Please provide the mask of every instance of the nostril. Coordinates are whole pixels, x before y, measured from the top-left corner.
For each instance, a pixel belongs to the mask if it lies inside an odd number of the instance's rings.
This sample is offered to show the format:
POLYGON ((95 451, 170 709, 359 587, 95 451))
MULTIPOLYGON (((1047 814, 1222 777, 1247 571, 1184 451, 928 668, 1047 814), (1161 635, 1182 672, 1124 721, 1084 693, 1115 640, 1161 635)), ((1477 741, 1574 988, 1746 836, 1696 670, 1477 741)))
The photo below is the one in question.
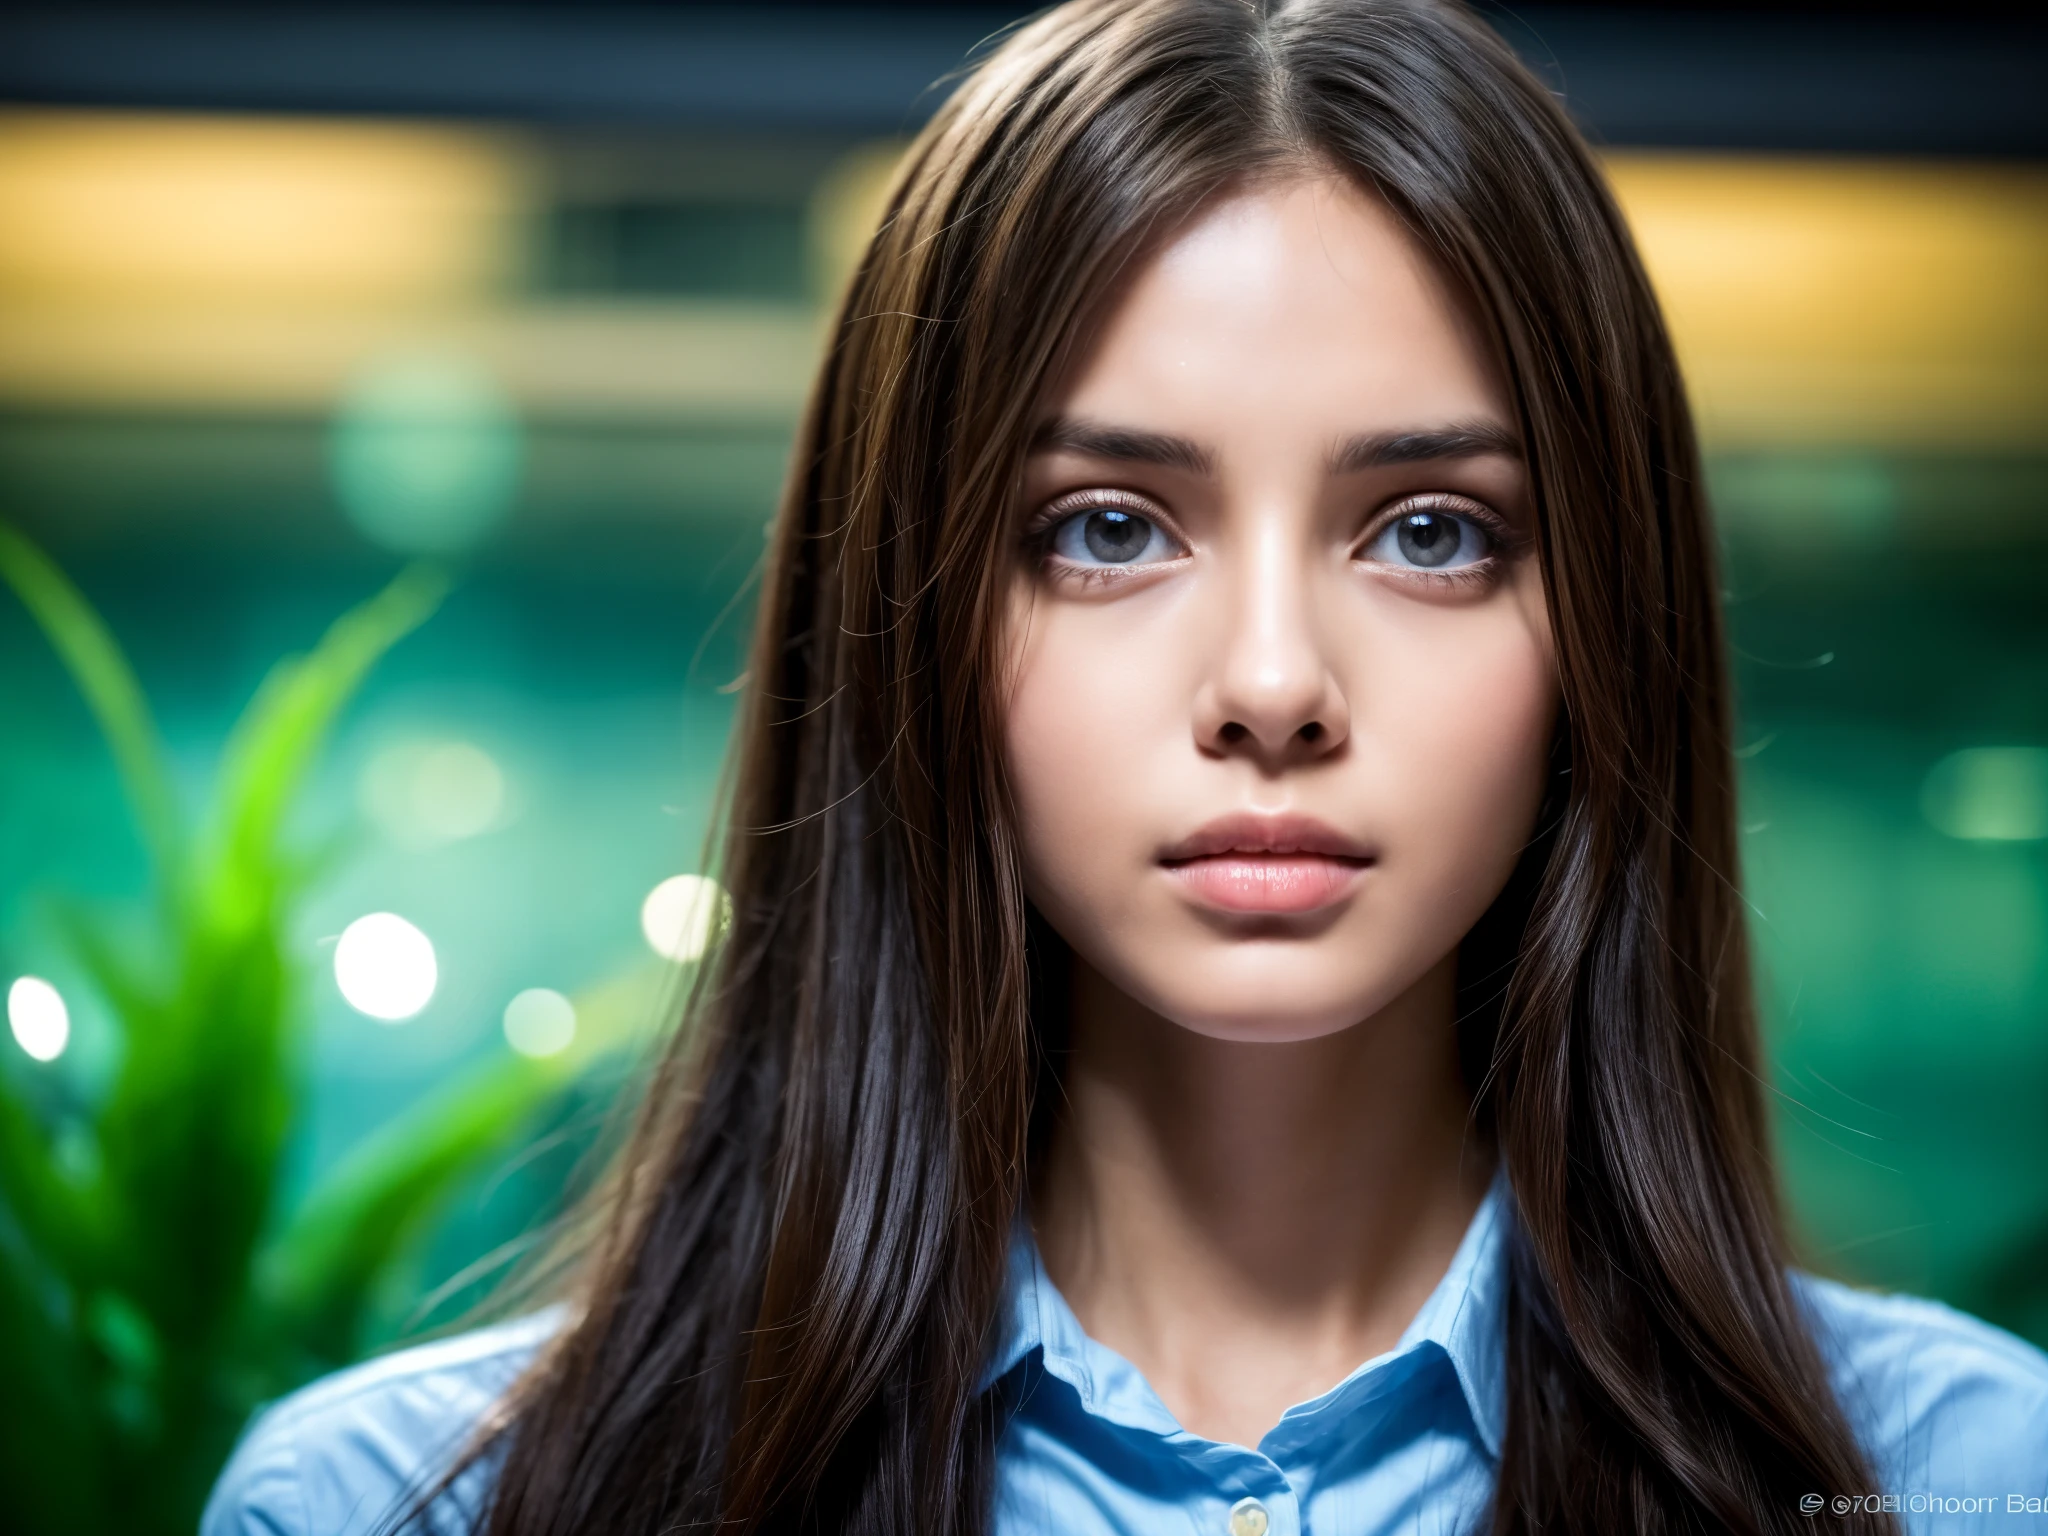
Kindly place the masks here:
POLYGON ((1223 741, 1233 744, 1240 742, 1246 738, 1249 733, 1248 728, 1239 722, 1231 721, 1224 724, 1220 729, 1219 734, 1223 741))
POLYGON ((1312 721, 1304 724, 1300 729, 1298 733, 1305 742, 1313 743, 1319 740, 1323 733, 1323 728, 1319 722, 1312 721))

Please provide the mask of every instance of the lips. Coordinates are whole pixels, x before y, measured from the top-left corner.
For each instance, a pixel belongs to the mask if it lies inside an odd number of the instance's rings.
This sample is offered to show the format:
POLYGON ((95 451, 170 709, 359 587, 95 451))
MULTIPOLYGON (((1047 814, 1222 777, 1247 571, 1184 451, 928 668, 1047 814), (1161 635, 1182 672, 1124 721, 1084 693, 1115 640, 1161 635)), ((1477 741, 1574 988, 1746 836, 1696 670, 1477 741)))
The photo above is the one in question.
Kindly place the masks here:
POLYGON ((1237 913, 1300 914, 1326 907, 1348 895, 1375 861, 1372 849, 1313 818, 1290 814, 1269 816, 1241 813, 1213 821, 1161 853, 1159 864, 1190 898, 1210 907, 1237 913))

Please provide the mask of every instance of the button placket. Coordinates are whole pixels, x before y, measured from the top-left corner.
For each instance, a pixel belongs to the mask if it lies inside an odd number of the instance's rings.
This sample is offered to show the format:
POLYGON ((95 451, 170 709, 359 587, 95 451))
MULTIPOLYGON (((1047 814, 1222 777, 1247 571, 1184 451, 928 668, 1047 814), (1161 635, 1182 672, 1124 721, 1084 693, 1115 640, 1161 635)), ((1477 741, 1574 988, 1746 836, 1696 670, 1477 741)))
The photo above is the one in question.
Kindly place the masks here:
POLYGON ((1237 1501, 1228 1512, 1228 1536, 1267 1536, 1271 1526, 1270 1513, 1263 1500, 1248 1496, 1237 1501))
POLYGON ((1222 1513, 1223 1517, 1216 1525, 1208 1527, 1220 1536, 1303 1536, 1302 1514, 1293 1489, 1282 1476, 1237 1483, 1238 1496, 1222 1513), (1242 1492, 1249 1486, 1258 1492, 1242 1492))
POLYGON ((1201 1518, 1201 1529, 1215 1536, 1303 1536, 1296 1493, 1283 1469, 1265 1451, 1188 1436, 1180 1444, 1192 1470, 1219 1498, 1201 1518))

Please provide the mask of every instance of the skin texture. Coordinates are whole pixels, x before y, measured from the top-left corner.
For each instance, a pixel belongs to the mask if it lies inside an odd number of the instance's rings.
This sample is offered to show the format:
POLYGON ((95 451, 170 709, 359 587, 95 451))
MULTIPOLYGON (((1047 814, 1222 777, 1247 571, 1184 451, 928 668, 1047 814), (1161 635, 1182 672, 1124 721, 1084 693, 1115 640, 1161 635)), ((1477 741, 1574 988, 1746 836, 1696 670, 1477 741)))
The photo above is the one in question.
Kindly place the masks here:
POLYGON ((1048 1270, 1090 1334, 1135 1363, 1187 1429, 1253 1446, 1281 1415, 1393 1344, 1448 1264, 1494 1166, 1491 1151, 1470 1138, 1453 1028, 1456 946, 1501 889, 1535 823, 1558 695, 1540 576, 1529 551, 1531 506, 1504 385, 1464 309, 1378 199, 1336 178, 1304 176, 1242 188, 1197 214, 1137 272, 1051 408, 1019 489, 1007 630, 1006 754, 1021 823, 1028 894, 1077 954, 1067 1101, 1031 1206, 1048 1270), (1342 861, 1258 849, 1171 866, 1193 833, 1229 815, 1313 817, 1343 840, 1342 861), (1417 513, 1460 550, 1448 566, 1418 569, 1388 522, 1417 513), (1090 526, 1126 542, 1089 544, 1090 526))

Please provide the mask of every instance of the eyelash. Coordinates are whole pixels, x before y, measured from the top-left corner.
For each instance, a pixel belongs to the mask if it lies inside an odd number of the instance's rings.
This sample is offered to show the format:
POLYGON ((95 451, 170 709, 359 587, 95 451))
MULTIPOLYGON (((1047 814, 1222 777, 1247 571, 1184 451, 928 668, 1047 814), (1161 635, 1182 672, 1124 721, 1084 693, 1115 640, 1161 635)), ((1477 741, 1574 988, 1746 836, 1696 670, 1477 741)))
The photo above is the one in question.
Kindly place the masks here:
MULTIPOLYGON (((1442 588, 1487 586, 1499 578, 1503 557, 1519 552, 1521 536, 1504 518, 1483 504, 1456 493, 1433 492, 1407 496, 1380 511, 1354 545, 1351 558, 1357 562, 1400 518, 1436 511, 1476 527, 1491 545, 1486 553, 1469 564, 1441 571, 1376 562, 1399 580, 1426 583, 1442 588)), ((1029 521, 1022 536, 1043 569, 1057 578, 1085 586, 1125 581, 1173 562, 1157 561, 1131 566, 1088 566, 1067 561, 1052 550, 1055 531, 1076 514, 1106 508, 1127 511, 1148 521, 1185 549, 1187 543, 1158 505, 1142 495, 1121 490, 1092 489, 1063 494, 1045 505, 1029 521)))
POLYGON ((1173 562, 1157 561, 1128 566, 1088 566, 1069 561, 1052 550, 1053 536, 1062 525, 1079 513, 1107 509, 1128 512, 1147 521, 1187 551, 1187 542, 1160 507, 1147 497, 1131 492, 1107 489, 1093 489, 1066 493, 1049 502, 1033 516, 1024 531, 1024 540, 1037 556, 1041 568, 1058 579, 1084 586, 1119 583, 1173 562))

